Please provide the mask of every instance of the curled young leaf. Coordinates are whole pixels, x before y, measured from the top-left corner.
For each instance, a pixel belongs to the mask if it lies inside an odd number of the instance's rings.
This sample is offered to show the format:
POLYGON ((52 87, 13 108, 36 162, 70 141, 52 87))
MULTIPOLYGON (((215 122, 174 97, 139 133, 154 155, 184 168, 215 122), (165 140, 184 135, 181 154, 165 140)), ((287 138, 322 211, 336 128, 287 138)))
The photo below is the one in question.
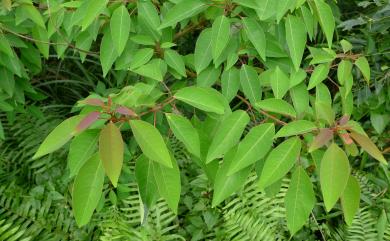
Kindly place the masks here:
POLYGON ((100 116, 100 112, 96 111, 89 113, 85 118, 81 120, 81 121, 76 127, 74 133, 76 134, 81 132, 88 128, 90 126, 98 120, 100 116))

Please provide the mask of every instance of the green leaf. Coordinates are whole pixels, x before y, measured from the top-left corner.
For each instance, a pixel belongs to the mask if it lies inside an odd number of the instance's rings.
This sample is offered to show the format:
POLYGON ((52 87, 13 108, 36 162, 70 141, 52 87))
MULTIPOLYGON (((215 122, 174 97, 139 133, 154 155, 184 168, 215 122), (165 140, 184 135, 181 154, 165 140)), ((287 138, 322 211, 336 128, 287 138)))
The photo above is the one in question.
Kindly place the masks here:
POLYGON ((221 15, 215 19, 212 25, 211 45, 212 49, 212 54, 214 62, 216 62, 219 56, 220 56, 227 45, 229 41, 230 35, 230 23, 228 18, 223 15, 221 15))
POLYGON ((310 40, 312 40, 314 36, 314 27, 316 23, 315 23, 313 15, 311 11, 304 5, 300 7, 301 12, 304 23, 306 27, 306 30, 309 36, 310 40))
POLYGON ((154 59, 147 64, 145 64, 136 69, 132 70, 134 72, 145 77, 153 79, 158 81, 161 82, 163 81, 164 75, 162 71, 161 70, 161 65, 165 65, 165 69, 166 69, 166 65, 165 62, 160 59, 154 59))
POLYGON ((258 7, 256 10, 256 12, 259 18, 263 21, 268 19, 275 15, 277 10, 277 6, 278 2, 274 0, 257 0, 256 2, 258 6, 258 7))
POLYGON ((325 152, 321 161, 320 174, 320 182, 326 210, 328 212, 331 210, 344 191, 348 181, 350 173, 350 167, 348 159, 344 151, 334 143, 332 143, 325 152))
POLYGON ((75 14, 78 15, 83 15, 81 23, 82 31, 85 31, 99 15, 101 13, 102 13, 106 6, 108 2, 108 0, 98 0, 100 1, 94 0, 86 0, 88 1, 83 1, 82 5, 79 7, 75 14))
POLYGON ((154 162, 149 159, 142 153, 136 161, 135 170, 135 174, 140 194, 142 200, 146 205, 147 208, 151 208, 152 206, 158 198, 158 186, 157 188, 158 183, 155 177, 154 168, 154 162))
POLYGON ((139 50, 135 51, 132 57, 130 67, 131 70, 135 69, 147 63, 152 57, 154 53, 154 50, 151 48, 143 48, 141 49, 137 49, 139 50))
POLYGON ((353 219, 359 208, 360 198, 360 188, 358 180, 353 176, 351 175, 350 174, 347 185, 341 197, 341 203, 345 220, 345 221, 349 226, 353 224, 352 223, 353 219))
POLYGON ((212 37, 212 33, 211 29, 204 29, 200 34, 196 42, 194 54, 194 61, 195 69, 198 74, 208 67, 213 58, 212 51, 212 40, 211 42, 212 37))
POLYGON ((351 43, 348 41, 344 39, 343 38, 340 42, 340 44, 342 47, 344 53, 348 52, 348 51, 352 50, 353 47, 351 43))
POLYGON ((229 176, 247 167, 261 159, 267 154, 271 147, 273 142, 273 138, 275 134, 275 129, 274 124, 270 123, 265 123, 252 128, 242 141, 239 143, 236 154, 235 154, 232 162, 229 167, 227 175, 229 176))
POLYGON ((222 164, 219 168, 216 175, 214 185, 214 189, 212 203, 212 207, 215 207, 228 197, 238 190, 244 185, 251 170, 251 167, 248 167, 231 175, 227 175, 228 170, 230 165, 234 162, 234 157, 238 148, 234 147, 226 153, 222 164))
POLYGON ((162 164, 172 169, 172 161, 169 152, 165 143, 160 133, 154 126, 147 122, 140 120, 131 120, 130 125, 134 136, 143 153, 150 159, 157 162, 162 164))
POLYGON ((289 89, 290 87, 290 81, 288 77, 279 67, 280 66, 275 66, 277 67, 273 70, 273 74, 271 76, 270 82, 275 98, 280 99, 282 99, 289 89))
POLYGON ((262 94, 262 90, 260 81, 256 71, 253 66, 245 65, 245 64, 241 66, 240 75, 240 81, 245 97, 249 99, 252 104, 256 103, 256 102, 261 100, 262 94))
POLYGON ((94 211, 97 206, 102 195, 103 186, 104 182, 104 172, 101 161, 98 154, 95 154, 83 165, 75 179, 73 187, 72 196, 72 203, 73 213, 75 217, 77 223, 79 227, 86 225, 89 221, 94 211))
POLYGON ((160 26, 159 29, 161 29, 172 26, 173 28, 179 22, 185 19, 190 18, 195 15, 205 10, 208 6, 207 4, 200 0, 195 0, 191 1, 182 1, 175 5, 173 8, 169 9, 160 26))
POLYGON ((170 49, 168 49, 164 51, 164 60, 166 61, 167 65, 173 69, 182 76, 185 77, 186 77, 186 73, 185 64, 183 60, 182 56, 175 51, 170 49))
POLYGON ((80 169, 92 155, 96 152, 98 139, 99 139, 99 130, 86 130, 79 135, 75 137, 72 141, 70 145, 68 156, 68 167, 70 171, 69 177, 77 175, 80 169))
POLYGON ((260 189, 264 189, 277 181, 287 174, 289 170, 293 167, 300 153, 301 149, 301 140, 297 137, 293 137, 288 139, 280 144, 275 148, 271 151, 266 160, 260 176, 258 185, 260 189))
POLYGON ((249 39, 259 54, 261 58, 265 61, 266 59, 266 39, 264 31, 262 27, 258 22, 251 18, 244 18, 242 19, 244 27, 244 28, 249 39))
POLYGON ((192 87, 186 87, 181 89, 175 94, 175 98, 199 109, 208 112, 212 112, 220 115, 224 114, 224 104, 221 100, 219 92, 212 88, 190 86, 192 87))
POLYGON ((306 78, 307 76, 306 71, 300 68, 298 71, 293 71, 290 76, 290 88, 294 87, 298 85, 303 82, 306 78))
POLYGON ((305 114, 309 108, 309 93, 307 89, 307 86, 303 83, 300 84, 290 89, 290 95, 295 109, 297 114, 297 117, 301 117, 305 115, 305 114))
POLYGON ((327 78, 330 69, 330 65, 328 64, 320 64, 315 67, 313 73, 312 73, 310 78, 308 87, 307 89, 309 90, 315 87, 327 78))
POLYGON ((23 13, 24 14, 36 24, 40 27, 45 29, 45 23, 43 18, 39 11, 31 4, 22 4, 19 6, 23 13))
POLYGON ((318 120, 325 120, 329 125, 333 125, 335 121, 335 114, 333 108, 332 110, 332 106, 327 103, 321 101, 317 101, 316 100, 315 105, 316 116, 318 120))
POLYGON ((348 80, 348 79, 352 78, 352 64, 350 61, 346 60, 341 60, 339 64, 338 65, 337 74, 338 80, 341 85, 344 85, 348 80))
POLYGON ((143 32, 149 36, 153 37, 153 39, 157 41, 160 40, 161 36, 161 32, 158 28, 160 24, 160 17, 158 12, 155 6, 152 2, 152 1, 147 0, 149 1, 137 1, 138 19, 138 24, 141 29, 141 32, 143 32))
POLYGON ((109 29, 104 35, 101 42, 100 49, 100 60, 102 67, 103 73, 103 77, 105 77, 118 56, 118 54, 116 50, 112 46, 112 39, 111 32, 109 29))
POLYGON ((289 9, 295 9, 296 0, 284 0, 282 1, 278 1, 276 13, 277 22, 279 23, 282 18, 286 13, 289 9))
POLYGON ((66 143, 73 137, 75 128, 84 117, 83 115, 78 115, 67 119, 61 123, 53 130, 50 133, 39 147, 37 151, 33 157, 33 159, 36 159, 45 155, 51 153, 55 151, 61 147, 66 143))
POLYGON ((198 74, 196 82, 197 82, 197 86, 202 87, 210 87, 214 85, 219 78, 221 70, 221 68, 215 68, 212 66, 210 66, 199 74, 198 74))
POLYGON ((350 135, 364 150, 377 160, 386 165, 387 165, 387 161, 386 160, 381 152, 371 140, 368 136, 360 134, 356 132, 351 132, 350 135))
POLYGON ((299 69, 302 59, 306 43, 306 30, 304 22, 299 18, 289 14, 285 22, 287 44, 289 49, 290 55, 296 71, 299 69))
POLYGON ((10 57, 12 58, 14 55, 14 54, 9 42, 3 33, 0 33, 0 51, 4 52, 6 54, 10 57))
POLYGON ((241 110, 237 110, 224 119, 219 126, 213 139, 211 143, 207 154, 206 163, 210 163, 212 161, 217 158, 221 158, 226 152, 236 144, 237 144, 246 126, 249 122, 249 117, 246 112, 241 110))
POLYGON ((113 44, 119 56, 122 53, 125 47, 128 40, 130 31, 131 23, 131 19, 127 9, 124 5, 122 5, 116 9, 113 13, 111 17, 110 23, 110 27, 112 38, 113 44))
POLYGON ((284 137, 295 135, 297 135, 307 133, 317 129, 317 126, 313 122, 305 120, 296 120, 298 121, 293 121, 284 126, 276 133, 275 138, 284 137))
POLYGON ((114 187, 116 187, 118 182, 122 167, 123 163, 124 149, 124 145, 121 133, 118 127, 114 123, 110 122, 101 130, 99 138, 99 156, 102 161, 104 169, 106 174, 109 178, 114 187))
POLYGON ((277 113, 295 118, 296 118, 296 113, 293 107, 287 102, 281 99, 269 98, 264 100, 256 102, 255 107, 263 110, 266 111, 277 113))
POLYGON ((335 28, 335 20, 332 11, 331 7, 323 0, 314 0, 315 8, 318 19, 319 22, 322 29, 325 34, 328 43, 328 47, 331 48, 332 45, 333 35, 335 28))
POLYGON ((292 236, 293 235, 302 228, 304 224, 308 221, 309 216, 315 204, 315 195, 313 190, 313 186, 309 177, 304 169, 300 166, 298 166, 292 175, 292 178, 287 192, 285 198, 286 215, 287 221, 287 226, 292 236))
POLYGON ((355 64, 362 73, 368 85, 370 82, 370 67, 368 62, 366 58, 367 57, 361 56, 356 60, 354 64, 355 64))
POLYGON ((176 162, 172 156, 171 163, 172 169, 158 163, 154 164, 155 175, 158 185, 157 185, 160 195, 166 200, 168 205, 176 215, 178 213, 177 208, 178 210, 178 205, 180 197, 181 188, 180 181, 180 171, 176 162))
POLYGON ((311 54, 312 59, 309 64, 311 65, 315 64, 326 63, 331 63, 337 56, 337 55, 332 49, 322 48, 323 49, 318 48, 308 47, 311 54))
POLYGON ((2 78, 2 80, 0 82, 0 89, 7 93, 10 97, 13 96, 13 95, 15 91, 15 83, 14 74, 3 67, 0 67, 0 75, 2 78))
POLYGON ((48 34, 45 28, 39 27, 40 26, 36 26, 32 28, 32 37, 37 40, 39 40, 35 42, 35 44, 46 60, 49 56, 49 39, 48 34))
POLYGON ((236 96, 238 91, 240 87, 240 73, 237 68, 232 68, 228 70, 225 70, 222 74, 221 78, 221 82, 222 94, 224 95, 228 102, 229 102, 236 96))
POLYGON ((188 151, 198 157, 200 157, 200 148, 199 135, 197 131, 192 125, 190 121, 186 118, 182 116, 177 115, 168 113, 166 113, 166 117, 169 125, 177 139, 184 143, 185 147, 189 150, 188 151))

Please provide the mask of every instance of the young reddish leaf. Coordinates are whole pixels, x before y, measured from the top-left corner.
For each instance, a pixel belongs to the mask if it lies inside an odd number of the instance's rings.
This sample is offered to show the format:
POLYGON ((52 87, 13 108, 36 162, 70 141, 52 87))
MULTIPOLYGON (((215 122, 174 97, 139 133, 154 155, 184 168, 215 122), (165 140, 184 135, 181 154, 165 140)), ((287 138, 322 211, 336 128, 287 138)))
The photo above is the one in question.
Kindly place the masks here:
POLYGON ((120 114, 129 116, 136 117, 138 116, 133 110, 123 106, 118 107, 115 111, 115 112, 120 114))
POLYGON ((350 135, 363 149, 373 157, 382 163, 387 165, 387 161, 386 160, 379 149, 376 146, 370 139, 369 137, 359 134, 355 132, 351 132, 350 135))
POLYGON ((346 145, 349 145, 353 143, 353 141, 348 133, 339 133, 339 135, 343 141, 346 145))
POLYGON ((333 137, 333 132, 331 129, 327 128, 322 128, 319 133, 315 138, 311 144, 309 150, 309 152, 311 152, 323 146, 330 141, 333 137))
POLYGON ((86 99, 79 102, 81 103, 92 106, 99 106, 103 107, 104 106, 104 102, 102 100, 95 98, 88 98, 90 99, 86 99))
POLYGON ((340 117, 339 124, 339 125, 343 126, 343 125, 347 124, 350 118, 348 115, 344 115, 341 119, 340 117))
POLYGON ((100 134, 99 141, 99 151, 100 159, 102 160, 104 169, 106 174, 109 178, 114 187, 116 187, 120 174, 122 167, 123 162, 124 146, 122 137, 119 129, 114 123, 110 122, 103 128, 100 134))
POLYGON ((85 118, 81 120, 81 121, 76 127, 74 133, 75 131, 75 134, 79 133, 83 131, 93 124, 94 122, 98 120, 100 116, 100 112, 96 111, 89 113, 85 118))

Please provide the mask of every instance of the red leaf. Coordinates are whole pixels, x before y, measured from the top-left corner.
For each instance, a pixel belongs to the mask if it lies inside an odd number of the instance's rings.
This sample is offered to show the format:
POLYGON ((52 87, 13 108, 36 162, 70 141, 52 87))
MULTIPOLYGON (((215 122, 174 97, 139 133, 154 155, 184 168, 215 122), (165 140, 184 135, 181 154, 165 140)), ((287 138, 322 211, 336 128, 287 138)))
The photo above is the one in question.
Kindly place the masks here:
POLYGON ((344 115, 339 121, 339 125, 343 126, 343 125, 347 124, 348 120, 349 122, 350 117, 348 115, 344 115))
POLYGON ((315 138, 311 144, 309 150, 309 152, 311 152, 323 146, 324 145, 333 138, 333 132, 331 129, 327 128, 322 128, 319 133, 315 138))
POLYGON ((91 106, 99 106, 103 107, 104 106, 104 102, 102 100, 95 98, 89 98, 91 99, 87 99, 80 102, 91 106))
POLYGON ((353 142, 353 141, 348 133, 339 133, 339 135, 342 139, 345 144, 348 145, 352 144, 353 142))
POLYGON ((95 111, 90 113, 89 113, 77 126, 75 130, 76 134, 77 133, 81 132, 86 129, 90 126, 97 120, 98 120, 100 116, 100 112, 95 111))
POLYGON ((134 111, 126 107, 122 106, 119 107, 115 110, 117 114, 118 113, 124 115, 135 117, 138 116, 134 111))

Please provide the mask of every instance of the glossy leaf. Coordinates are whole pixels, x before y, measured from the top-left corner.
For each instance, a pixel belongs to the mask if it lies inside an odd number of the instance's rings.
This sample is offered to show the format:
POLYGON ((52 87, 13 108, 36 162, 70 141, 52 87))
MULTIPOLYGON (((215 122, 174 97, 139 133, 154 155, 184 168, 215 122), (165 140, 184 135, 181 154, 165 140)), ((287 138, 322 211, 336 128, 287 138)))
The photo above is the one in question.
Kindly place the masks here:
POLYGON ((309 177, 304 169, 299 165, 294 172, 293 171, 291 182, 285 197, 286 216, 287 220, 287 226, 292 236, 293 235, 302 228, 304 224, 308 221, 309 216, 315 204, 315 195, 313 190, 313 186, 309 177))
POLYGON ((253 104, 261 100, 262 95, 262 91, 260 81, 257 74, 256 70, 251 66, 246 65, 242 65, 240 72, 240 83, 245 95, 250 101, 253 104))
POLYGON ((278 145, 277 147, 272 150, 265 161, 264 166, 262 172, 260 176, 258 186, 259 184, 260 189, 264 189, 277 181, 287 174, 289 170, 293 167, 300 153, 301 149, 301 140, 297 137, 293 137, 278 145))
POLYGON ((110 25, 111 32, 113 44, 119 56, 122 53, 125 47, 129 37, 131 22, 130 16, 127 9, 124 5, 122 5, 116 9, 115 10, 111 16, 110 25))
POLYGON ((322 29, 325 34, 329 48, 331 48, 333 39, 333 35, 335 28, 335 20, 332 11, 331 7, 323 0, 314 0, 315 8, 318 20, 322 29))
POLYGON ((218 114, 224 114, 224 104, 221 100, 220 96, 221 94, 217 91, 211 88, 203 87, 198 87, 192 86, 190 87, 186 87, 181 89, 175 94, 175 98, 186 103, 204 111, 208 112, 212 112, 218 114))
POLYGON ((110 122, 101 130, 99 140, 99 156, 102 161, 105 173, 109 178, 114 187, 116 187, 118 182, 122 167, 123 163, 124 149, 124 145, 121 133, 118 127, 114 123, 110 122))
POLYGON ((74 138, 70 145, 68 156, 68 167, 70 171, 69 177, 77 175, 80 169, 93 154, 96 153, 97 145, 99 137, 99 130, 87 130, 74 138))
POLYGON ((293 107, 287 102, 281 99, 269 98, 264 100, 256 102, 255 107, 261 109, 265 111, 277 113, 295 118, 296 118, 296 113, 293 107))
POLYGON ((214 190, 212 202, 212 207, 214 207, 221 203, 224 200, 242 187, 246 181, 251 169, 249 166, 239 171, 234 173, 231 175, 227 175, 228 170, 230 165, 234 162, 234 157, 236 153, 237 148, 235 147, 228 151, 225 156, 222 164, 219 168, 216 175, 214 185, 214 190))
POLYGON ((89 221, 94 211, 95 210, 102 195, 104 180, 104 172, 101 161, 98 154, 95 154, 83 165, 75 179, 73 187, 72 198, 72 203, 73 213, 75 217, 77 225, 80 227, 86 225, 89 221))
POLYGON ((215 19, 212 25, 211 43, 213 60, 216 62, 219 56, 220 56, 227 45, 229 41, 230 33, 230 23, 228 18, 223 15, 221 15, 215 19))
POLYGON ((266 123, 267 124, 262 124, 252 128, 242 141, 239 144, 235 155, 232 162, 229 167, 227 175, 229 176, 251 165, 257 161, 261 159, 267 154, 271 147, 273 142, 273 138, 275 133, 275 129, 274 124, 266 123))
POLYGON ((360 134, 356 132, 351 132, 350 135, 364 150, 377 160, 386 165, 387 165, 387 161, 386 160, 381 152, 371 140, 370 138, 365 135, 360 134))
POLYGON ((320 182, 326 210, 328 212, 331 210, 344 191, 348 181, 350 173, 350 167, 348 159, 344 151, 333 142, 328 148, 324 154, 321 161, 320 174, 320 182))
POLYGON ((186 118, 185 117, 173 114, 169 114, 167 113, 166 115, 169 125, 177 139, 184 143, 185 147, 189 150, 188 151, 198 157, 200 157, 200 147, 199 136, 197 131, 192 125, 190 121, 186 118))
POLYGON ((74 134, 74 130, 79 123, 84 117, 85 116, 79 115, 67 119, 61 123, 53 130, 50 133, 41 144, 32 159, 36 159, 50 153, 55 151, 61 147, 66 143, 72 138, 74 134))
POLYGON ((206 163, 210 162, 217 158, 221 158, 226 152, 236 144, 237 144, 246 126, 249 122, 249 117, 246 112, 241 110, 237 110, 224 119, 218 128, 214 137, 211 143, 207 154, 206 163))
POLYGON ((281 137, 285 137, 289 136, 302 134, 310 132, 317 129, 317 126, 313 122, 305 120, 296 120, 298 121, 293 121, 288 123, 284 126, 276 133, 275 138, 281 137))
POLYGON ((285 24, 286 32, 286 37, 287 43, 292 61, 294 65, 296 71, 299 69, 303 55, 306 43, 306 30, 304 22, 299 18, 292 15, 289 15, 286 20, 285 24))
POLYGON ((348 225, 352 225, 352 222, 355 215, 358 212, 360 200, 360 188, 358 180, 353 176, 351 175, 350 174, 347 185, 342 196, 341 197, 341 203, 346 224, 348 225))
POLYGON ((147 122, 140 120, 131 120, 130 125, 134 136, 143 153, 150 159, 170 168, 172 168, 172 161, 169 152, 165 143, 159 131, 152 125, 147 122))
POLYGON ((244 28, 249 39, 263 60, 266 60, 266 39, 264 31, 262 27, 258 22, 251 18, 243 18, 243 22, 244 28))

